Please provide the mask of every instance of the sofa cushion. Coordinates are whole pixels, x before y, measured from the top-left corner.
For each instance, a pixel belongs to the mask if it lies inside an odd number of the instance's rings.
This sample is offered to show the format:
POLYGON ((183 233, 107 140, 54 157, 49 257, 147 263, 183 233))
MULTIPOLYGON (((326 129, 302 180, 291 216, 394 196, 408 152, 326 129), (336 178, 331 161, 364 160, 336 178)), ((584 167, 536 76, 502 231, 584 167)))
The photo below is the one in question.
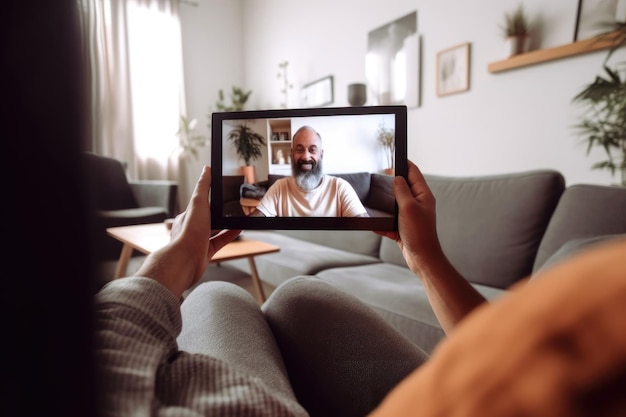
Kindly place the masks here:
POLYGON ((537 170, 526 172, 491 176, 455 178, 427 175, 426 179, 437 201, 437 227, 442 248, 452 263, 470 282, 504 289, 520 279, 530 275, 538 248, 551 216, 564 189, 564 179, 559 172, 551 170, 537 170))
POLYGON ((379 210, 388 214, 395 214, 395 198, 392 187, 392 182, 394 177, 373 173, 371 176, 371 182, 368 195, 364 203, 367 207, 374 209, 379 210))
MULTIPOLYGON (((416 275, 406 268, 386 263, 378 263, 367 265, 327 269, 316 274, 319 278, 330 281, 347 292, 353 295, 373 308, 390 324, 427 352, 431 351, 440 340, 445 336, 430 305, 424 289, 416 275)), ((473 286, 491 301, 499 297, 507 291, 478 285, 473 286)))
POLYGON ((567 242, 576 239, 605 235, 626 233, 626 187, 607 186, 583 184, 577 184, 567 188, 560 199, 548 226, 538 251, 533 270, 537 270, 560 248, 567 242))
POLYGON ((359 230, 277 230, 276 233, 295 238, 300 240, 354 253, 374 257, 378 257, 379 247, 382 237, 371 231, 359 230))
POLYGON ((352 187, 356 193, 362 203, 364 203, 370 190, 371 175, 367 172, 361 172, 359 173, 354 173, 332 174, 331 175, 344 179, 349 182, 352 187))
POLYGON ((574 239, 567 242, 558 249, 538 270, 533 273, 533 277, 537 276, 541 272, 546 269, 550 268, 559 263, 566 260, 575 255, 585 250, 591 249, 595 245, 615 239, 626 239, 626 234, 621 234, 615 235, 604 235, 587 238, 574 239))
MULTIPOLYGON (((256 256, 255 262, 260 278, 275 287, 288 279, 298 275, 313 275, 325 269, 343 266, 350 266, 377 263, 381 261, 376 257, 334 248, 326 244, 313 243, 272 231, 255 231, 246 231, 242 234, 247 238, 258 240, 279 246, 281 252, 256 256)), ((249 262, 245 259, 224 262, 250 274, 249 262)))

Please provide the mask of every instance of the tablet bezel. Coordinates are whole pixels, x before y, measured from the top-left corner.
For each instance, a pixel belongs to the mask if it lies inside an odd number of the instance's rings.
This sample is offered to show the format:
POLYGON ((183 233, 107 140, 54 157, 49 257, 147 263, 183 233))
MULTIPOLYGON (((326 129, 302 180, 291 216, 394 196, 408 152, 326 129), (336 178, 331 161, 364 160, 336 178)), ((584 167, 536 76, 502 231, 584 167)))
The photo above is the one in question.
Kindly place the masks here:
POLYGON ((212 137, 211 146, 211 167, 212 175, 211 200, 211 220, 213 229, 288 230, 362 230, 387 231, 397 230, 397 204, 394 204, 394 215, 389 217, 267 217, 227 216, 223 215, 222 173, 224 140, 222 136, 223 122, 227 120, 241 120, 302 117, 344 115, 360 115, 393 114, 395 119, 395 175, 407 178, 407 107, 402 105, 383 106, 327 107, 317 108, 280 109, 245 111, 219 112, 212 113, 211 122, 212 137))

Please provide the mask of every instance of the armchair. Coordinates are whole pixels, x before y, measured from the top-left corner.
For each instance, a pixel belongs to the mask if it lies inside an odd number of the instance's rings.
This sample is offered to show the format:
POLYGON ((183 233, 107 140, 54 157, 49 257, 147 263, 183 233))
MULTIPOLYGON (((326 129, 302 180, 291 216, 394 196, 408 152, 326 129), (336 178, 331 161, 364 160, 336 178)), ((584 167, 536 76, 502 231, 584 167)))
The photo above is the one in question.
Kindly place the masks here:
POLYGON ((93 217, 92 241, 95 261, 105 261, 117 259, 121 253, 122 244, 108 235, 105 229, 110 227, 162 222, 167 218, 174 217, 177 213, 177 183, 172 181, 142 180, 127 180, 124 163, 115 159, 86 152, 84 154, 85 182, 93 217))

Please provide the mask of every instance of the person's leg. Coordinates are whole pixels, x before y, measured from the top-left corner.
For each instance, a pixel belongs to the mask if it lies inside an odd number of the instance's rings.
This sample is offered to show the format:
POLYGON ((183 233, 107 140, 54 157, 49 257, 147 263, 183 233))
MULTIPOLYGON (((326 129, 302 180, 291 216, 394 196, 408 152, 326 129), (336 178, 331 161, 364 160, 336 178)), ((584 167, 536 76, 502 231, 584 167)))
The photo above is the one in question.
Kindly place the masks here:
POLYGON ((344 292, 325 281, 312 277, 298 277, 285 282, 274 291, 262 308, 279 346, 296 396, 312 417, 321 416, 364 416, 375 408, 389 391, 406 376, 428 358, 426 354, 382 319, 377 313, 354 297, 344 292))
POLYGON ((273 336, 257 303, 249 293, 240 287, 230 283, 214 281, 198 285, 185 299, 181 307, 183 327, 177 340, 180 349, 187 352, 205 354, 223 360, 241 371, 259 378, 278 395, 295 400, 280 353, 273 336))

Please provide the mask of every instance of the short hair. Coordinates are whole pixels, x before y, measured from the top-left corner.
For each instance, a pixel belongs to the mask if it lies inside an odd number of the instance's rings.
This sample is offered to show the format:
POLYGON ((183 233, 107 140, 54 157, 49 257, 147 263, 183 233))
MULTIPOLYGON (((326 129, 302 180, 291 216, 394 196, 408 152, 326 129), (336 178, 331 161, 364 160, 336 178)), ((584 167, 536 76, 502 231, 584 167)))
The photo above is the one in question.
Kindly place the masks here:
POLYGON ((308 130, 313 131, 321 142, 322 140, 321 135, 313 128, 311 126, 305 125, 296 130, 292 137, 292 140, 295 140, 295 138, 301 131, 308 130))

